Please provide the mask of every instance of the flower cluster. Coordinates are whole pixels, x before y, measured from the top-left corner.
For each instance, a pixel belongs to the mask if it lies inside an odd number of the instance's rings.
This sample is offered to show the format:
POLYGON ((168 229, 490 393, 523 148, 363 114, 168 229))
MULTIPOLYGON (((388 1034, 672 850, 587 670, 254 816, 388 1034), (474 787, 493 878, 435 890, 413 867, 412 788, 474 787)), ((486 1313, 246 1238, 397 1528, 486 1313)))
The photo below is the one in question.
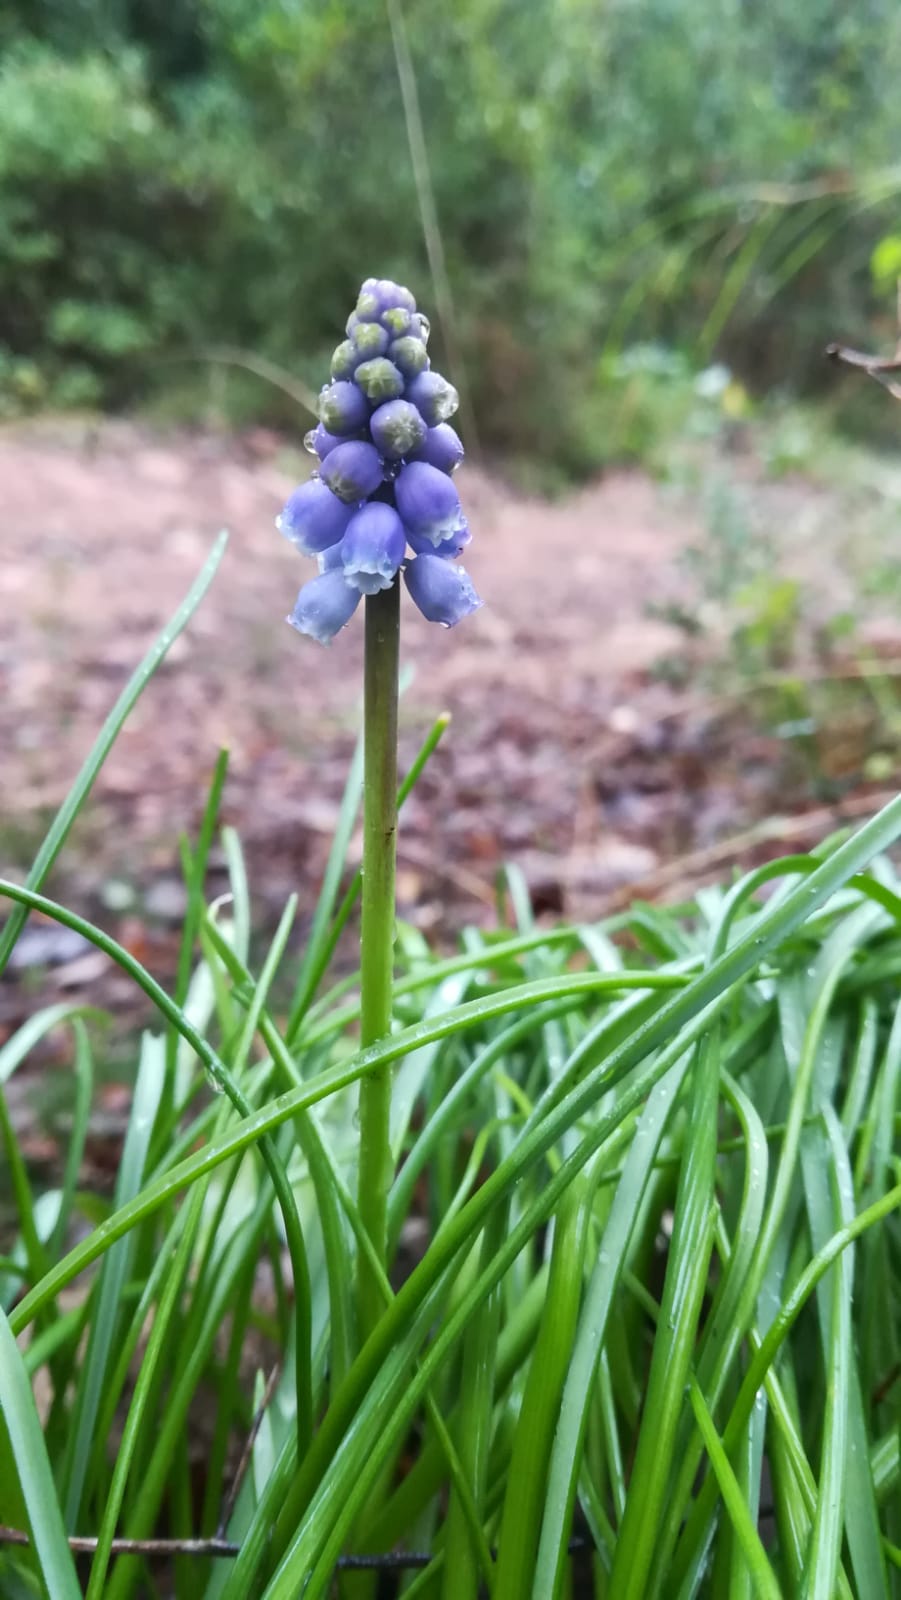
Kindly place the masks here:
POLYGON ((427 351, 429 328, 410 291, 388 280, 367 279, 346 327, 347 338, 335 349, 331 365, 332 380, 319 396, 319 425, 306 436, 305 445, 318 459, 319 469, 293 493, 277 521, 280 531, 304 554, 318 558, 319 575, 303 587, 289 621, 298 630, 325 644, 348 622, 362 597, 392 586, 401 567, 408 590, 426 619, 450 627, 482 604, 464 570, 453 563, 472 538, 451 475, 464 457, 460 439, 448 422, 459 404, 456 390, 431 367, 427 351))

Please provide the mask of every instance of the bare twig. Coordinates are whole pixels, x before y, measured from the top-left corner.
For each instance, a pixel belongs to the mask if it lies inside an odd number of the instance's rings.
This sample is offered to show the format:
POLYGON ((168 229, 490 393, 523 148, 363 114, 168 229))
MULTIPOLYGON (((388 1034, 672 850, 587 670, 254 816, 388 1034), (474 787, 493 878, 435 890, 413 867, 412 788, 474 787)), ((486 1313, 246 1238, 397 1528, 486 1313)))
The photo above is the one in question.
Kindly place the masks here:
POLYGON ((901 373, 901 343, 896 349, 895 355, 889 359, 878 358, 835 343, 827 346, 825 353, 827 358, 862 371, 869 377, 875 380, 895 398, 901 399, 901 384, 892 381, 892 375, 901 373))
MULTIPOLYGON (((112 1554, 160 1556, 181 1555, 236 1558, 240 1545, 215 1537, 207 1539, 142 1539, 114 1538, 111 1545, 112 1554)), ((31 1546, 31 1538, 26 1531, 0 1524, 0 1545, 31 1546)), ((73 1553, 94 1553, 99 1545, 96 1537, 72 1535, 66 1540, 73 1553)))
MULTIPOLYGON (((206 1539, 137 1539, 117 1538, 112 1541, 111 1553, 115 1555, 137 1555, 163 1557, 178 1556, 193 1556, 234 1559, 239 1553, 241 1545, 215 1537, 206 1539)), ((406 1571, 426 1568, 435 1558, 432 1553, 399 1551, 384 1554, 340 1556, 336 1562, 336 1571, 406 1571)), ((0 1545, 30 1547, 32 1540, 26 1531, 0 1524, 0 1545)), ((97 1537, 70 1536, 67 1541, 69 1548, 75 1553, 93 1554, 97 1549, 97 1537)), ((586 1546, 586 1540, 577 1536, 569 1541, 568 1552, 572 1555, 586 1546)))
POLYGON ((250 1463, 254 1445, 266 1411, 272 1399, 281 1371, 281 1363, 276 1363, 269 1375, 260 1404, 253 1418, 233 1482, 225 1501, 219 1521, 216 1537, 223 1539, 235 1506, 240 1488, 250 1463))

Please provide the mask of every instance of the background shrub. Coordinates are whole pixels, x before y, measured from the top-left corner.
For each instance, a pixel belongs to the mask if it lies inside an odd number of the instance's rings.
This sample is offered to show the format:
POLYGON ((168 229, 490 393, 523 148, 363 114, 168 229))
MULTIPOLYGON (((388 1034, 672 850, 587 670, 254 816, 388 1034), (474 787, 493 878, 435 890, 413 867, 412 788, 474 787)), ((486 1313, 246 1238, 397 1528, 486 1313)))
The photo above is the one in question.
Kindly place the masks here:
MULTIPOLYGON (((450 9, 410 0, 405 12, 450 279, 463 314, 461 342, 481 432, 490 447, 554 461, 569 475, 592 467, 619 448, 608 427, 607 370, 624 346, 652 341, 681 346, 699 363, 721 352, 751 384, 810 385, 825 337, 871 340, 890 335, 897 253, 894 222, 900 174, 885 167, 898 142, 901 15, 887 0, 751 6, 736 0, 536 0, 526 9, 503 0, 465 0, 450 9)), ((66 6, 56 0, 17 0, 0 23, 0 390, 5 412, 41 402, 131 405, 173 385, 197 400, 198 359, 212 346, 241 346, 312 380, 330 347, 364 262, 419 287, 428 273, 388 16, 361 0, 191 0, 171 9, 136 0, 66 6)), ((254 384, 251 403, 257 414, 286 415, 284 396, 254 384)))

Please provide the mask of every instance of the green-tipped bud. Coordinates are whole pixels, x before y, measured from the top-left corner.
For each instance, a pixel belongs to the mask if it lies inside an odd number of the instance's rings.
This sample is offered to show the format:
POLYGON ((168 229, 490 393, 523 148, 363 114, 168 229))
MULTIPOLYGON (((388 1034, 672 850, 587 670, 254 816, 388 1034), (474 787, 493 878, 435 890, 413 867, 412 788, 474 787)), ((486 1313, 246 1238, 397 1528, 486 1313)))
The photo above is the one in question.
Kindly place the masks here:
POLYGON ((411 336, 405 336, 394 341, 390 346, 388 352, 389 358, 407 379, 412 379, 429 367, 429 359, 425 346, 419 338, 411 336))
POLYGON ((395 399, 380 406, 374 411, 370 420, 370 431, 372 439, 382 455, 395 460, 402 459, 421 447, 426 439, 426 425, 415 407, 403 399, 395 399))
POLYGON ((389 308, 382 313, 381 322, 392 338, 397 339, 411 333, 419 333, 419 318, 416 313, 410 311, 404 307, 395 306, 389 308))
POLYGON ((362 358, 353 342, 348 339, 343 341, 334 351, 331 361, 331 373, 333 380, 350 380, 362 358))
POLYGON ((360 322, 353 332, 352 341, 358 353, 358 363, 386 355, 390 341, 387 330, 376 322, 360 322))
POLYGON ((373 322, 377 320, 381 311, 381 301, 379 295, 371 290, 363 289, 358 298, 355 310, 359 322, 373 322))
MULTIPOLYGON (((458 409, 459 400, 456 389, 439 374, 433 371, 424 371, 407 385, 406 396, 419 410, 430 428, 447 421, 458 409)), ((358 383, 360 368, 355 376, 358 383)))
POLYGON ((371 402, 376 405, 402 395, 404 387, 404 380, 398 368, 390 361, 382 357, 365 362, 356 369, 355 382, 371 402))

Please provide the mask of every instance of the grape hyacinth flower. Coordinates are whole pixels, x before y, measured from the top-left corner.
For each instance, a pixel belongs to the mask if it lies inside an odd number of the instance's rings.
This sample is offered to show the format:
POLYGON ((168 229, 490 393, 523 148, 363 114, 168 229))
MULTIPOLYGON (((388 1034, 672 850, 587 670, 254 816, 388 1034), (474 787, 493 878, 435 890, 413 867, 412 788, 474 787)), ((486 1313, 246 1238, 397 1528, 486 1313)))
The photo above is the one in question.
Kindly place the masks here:
POLYGON ((299 631, 326 645, 350 619, 362 596, 376 596, 396 586, 401 570, 414 603, 426 618, 449 628, 482 605, 467 575, 453 563, 472 537, 451 475, 463 460, 463 445, 448 420, 458 408, 457 390, 431 367, 427 349, 429 326, 409 290, 387 279, 366 279, 331 361, 330 378, 319 395, 319 424, 308 433, 304 443, 319 463, 311 479, 294 491, 277 522, 281 532, 305 555, 318 559, 319 574, 302 588, 289 622, 299 631))

